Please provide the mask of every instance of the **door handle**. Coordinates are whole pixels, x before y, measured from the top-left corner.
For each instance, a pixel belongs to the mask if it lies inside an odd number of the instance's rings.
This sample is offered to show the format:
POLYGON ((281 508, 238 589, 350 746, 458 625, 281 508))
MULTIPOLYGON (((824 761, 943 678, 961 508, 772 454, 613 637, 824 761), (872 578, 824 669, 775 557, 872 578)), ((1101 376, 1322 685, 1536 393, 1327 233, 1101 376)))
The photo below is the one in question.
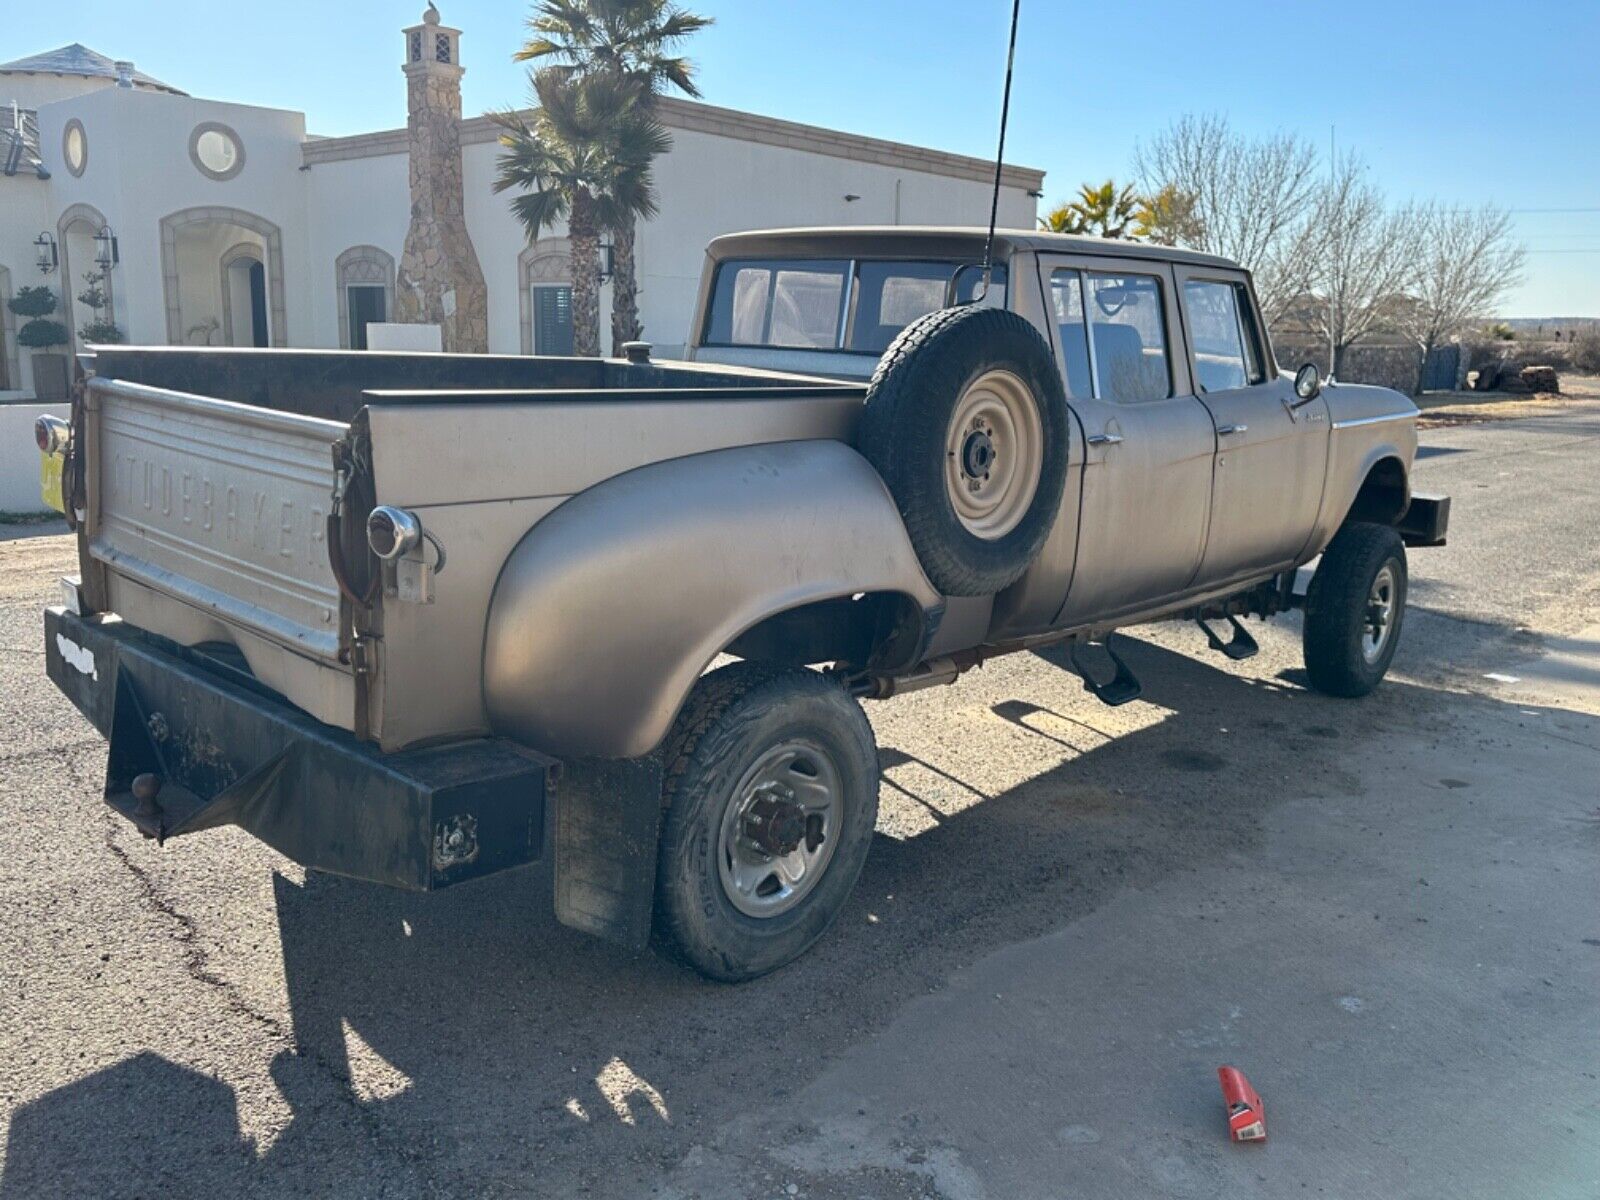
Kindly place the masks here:
POLYGON ((1089 445, 1114 445, 1122 443, 1124 439, 1121 435, 1109 433, 1096 433, 1088 436, 1086 440, 1089 445))
POLYGON ((1218 436, 1230 436, 1245 433, 1248 429, 1248 425, 1243 423, 1229 424, 1216 427, 1218 436))

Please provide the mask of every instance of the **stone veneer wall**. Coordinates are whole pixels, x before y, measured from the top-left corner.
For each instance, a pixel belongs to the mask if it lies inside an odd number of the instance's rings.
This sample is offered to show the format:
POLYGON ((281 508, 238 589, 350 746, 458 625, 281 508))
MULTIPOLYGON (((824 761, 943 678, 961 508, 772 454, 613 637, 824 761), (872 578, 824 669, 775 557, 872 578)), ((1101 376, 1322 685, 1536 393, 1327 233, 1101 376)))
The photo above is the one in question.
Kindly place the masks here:
POLYGON ((459 66, 425 61, 407 64, 409 162, 412 217, 398 271, 394 309, 397 322, 439 324, 444 348, 448 352, 486 353, 488 348, 487 287, 465 223, 463 173, 459 133, 461 111, 459 66))

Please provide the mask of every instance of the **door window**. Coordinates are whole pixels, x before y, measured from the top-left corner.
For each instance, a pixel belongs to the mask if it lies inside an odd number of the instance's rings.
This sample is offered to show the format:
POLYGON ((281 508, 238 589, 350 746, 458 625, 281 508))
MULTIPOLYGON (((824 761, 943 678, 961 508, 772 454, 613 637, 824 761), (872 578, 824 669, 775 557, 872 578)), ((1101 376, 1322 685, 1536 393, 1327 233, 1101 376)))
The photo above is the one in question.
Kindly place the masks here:
POLYGON ((1193 346, 1196 377, 1202 392, 1216 392, 1243 388, 1264 381, 1262 359, 1251 306, 1243 283, 1192 279, 1184 282, 1184 304, 1193 346))
POLYGON ((347 289, 348 331, 348 343, 352 350, 368 350, 368 325, 372 323, 382 323, 386 321, 386 289, 381 285, 349 285, 347 289))
POLYGON ((1084 306, 1089 318, 1096 395, 1119 402, 1141 402, 1172 396, 1171 378, 1160 280, 1152 275, 1088 272, 1083 276, 1088 299, 1084 306))
POLYGON ((1084 309, 1081 272, 1069 269, 1057 269, 1052 274, 1052 300, 1063 353, 1063 370, 1067 393, 1070 398, 1088 399, 1093 396, 1087 325, 1084 309))
POLYGON ((537 285, 532 288, 534 349, 535 355, 570 356, 574 354, 574 342, 571 303, 573 289, 566 285, 537 285))

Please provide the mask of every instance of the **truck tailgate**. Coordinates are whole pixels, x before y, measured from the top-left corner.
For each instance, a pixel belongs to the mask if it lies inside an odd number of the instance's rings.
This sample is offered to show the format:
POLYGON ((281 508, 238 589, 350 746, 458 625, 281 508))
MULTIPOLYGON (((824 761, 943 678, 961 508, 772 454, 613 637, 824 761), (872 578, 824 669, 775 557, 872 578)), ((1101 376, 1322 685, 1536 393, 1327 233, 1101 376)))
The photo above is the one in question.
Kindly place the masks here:
POLYGON ((188 605, 225 625, 329 665, 338 664, 341 597, 328 558, 325 526, 335 479, 331 448, 348 430, 342 423, 176 392, 125 381, 92 380, 88 395, 88 549, 109 572, 188 605))

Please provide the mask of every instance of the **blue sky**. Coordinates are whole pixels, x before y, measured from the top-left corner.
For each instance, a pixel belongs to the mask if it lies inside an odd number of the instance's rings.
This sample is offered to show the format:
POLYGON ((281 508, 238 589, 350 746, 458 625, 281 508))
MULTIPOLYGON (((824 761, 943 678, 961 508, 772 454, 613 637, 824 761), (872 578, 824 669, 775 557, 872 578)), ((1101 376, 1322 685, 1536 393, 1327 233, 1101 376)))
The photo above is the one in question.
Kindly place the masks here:
MULTIPOLYGON (((1185 111, 1221 111, 1244 131, 1295 130, 1324 147, 1334 126, 1340 149, 1360 149, 1390 194, 1470 205, 1490 200, 1513 209, 1529 254, 1528 281, 1508 298, 1505 315, 1600 315, 1600 8, 1596 0, 1345 0, 1337 4, 1282 0, 1145 0, 1135 5, 1024 0, 1008 159, 1048 170, 1048 202, 1086 180, 1126 174, 1134 144, 1185 111)), ((1002 0, 701 0, 691 6, 718 19, 692 46, 707 101, 980 156, 992 155, 1010 3, 1002 0)), ((73 0, 59 4, 11 4, 0 35, 0 61, 78 40, 200 96, 305 110, 312 132, 342 134, 398 126, 404 118, 398 28, 415 20, 426 0, 276 0, 263 4, 193 0, 73 0)), ((525 82, 508 55, 519 41, 526 5, 503 0, 439 0, 445 19, 464 30, 465 104, 470 113, 522 100, 525 82)))

